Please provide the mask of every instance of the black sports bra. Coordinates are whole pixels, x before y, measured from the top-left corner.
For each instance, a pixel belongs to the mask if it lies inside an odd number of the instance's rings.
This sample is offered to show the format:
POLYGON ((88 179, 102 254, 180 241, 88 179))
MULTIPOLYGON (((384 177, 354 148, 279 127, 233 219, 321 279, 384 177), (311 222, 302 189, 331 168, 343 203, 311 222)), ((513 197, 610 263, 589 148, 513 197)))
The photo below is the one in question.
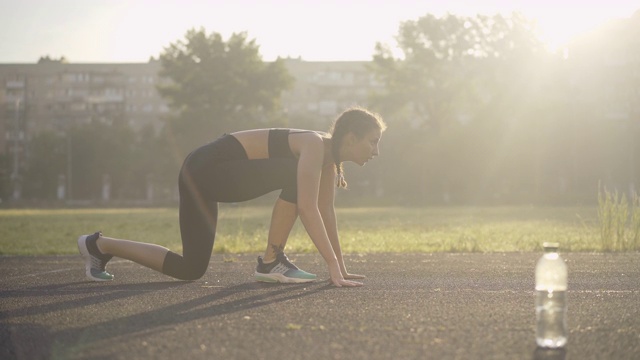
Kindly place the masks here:
POLYGON ((303 133, 314 132, 312 131, 293 131, 290 129, 275 128, 269 130, 268 141, 268 150, 270 158, 296 158, 291 149, 289 144, 288 137, 290 133, 303 133))

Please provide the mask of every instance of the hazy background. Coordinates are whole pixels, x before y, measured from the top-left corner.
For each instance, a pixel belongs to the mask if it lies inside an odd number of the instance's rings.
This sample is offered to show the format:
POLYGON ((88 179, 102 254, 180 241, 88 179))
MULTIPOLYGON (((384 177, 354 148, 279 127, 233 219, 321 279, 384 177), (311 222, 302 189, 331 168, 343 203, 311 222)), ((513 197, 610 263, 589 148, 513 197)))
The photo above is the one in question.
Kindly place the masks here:
POLYGON ((414 20, 428 13, 440 16, 449 13, 468 16, 518 12, 537 21, 543 39, 552 47, 559 47, 571 37, 611 19, 631 16, 638 7, 638 2, 631 0, 592 1, 562 0, 460 0, 438 1, 398 0, 394 1, 334 0, 315 1, 303 0, 168 0, 164 1, 142 0, 0 0, 0 62, 33 62, 45 54, 57 58, 64 56, 72 62, 145 62, 152 56, 156 56, 170 43, 182 37, 188 28, 201 27, 220 33, 226 38, 234 32, 247 31, 250 37, 256 39, 265 60, 273 60, 277 57, 301 57, 307 61, 370 60, 376 42, 391 42, 401 21, 414 20))
MULTIPOLYGON (((175 179, 181 161, 190 150, 224 132, 254 127, 290 126, 325 130, 340 109, 328 118, 290 112, 282 106, 281 96, 306 79, 292 77, 286 70, 310 62, 360 61, 366 73, 360 73, 367 84, 373 84, 357 102, 381 113, 390 126, 381 143, 381 156, 364 168, 346 167, 351 189, 340 194, 340 201, 352 204, 450 205, 501 204, 592 205, 603 187, 631 195, 637 191, 640 179, 640 36, 640 5, 632 1, 581 2, 565 1, 288 1, 12 1, 0 0, 0 69, 6 86, 0 94, 6 151, 0 158, 0 198, 12 200, 19 185, 20 199, 31 204, 109 201, 113 204, 144 204, 152 187, 155 196, 151 204, 175 200, 175 179), (158 82, 153 85, 167 105, 167 113, 155 121, 162 126, 132 129, 127 118, 129 86, 140 79, 158 82), (98 70, 73 64, 103 64, 130 63, 160 68, 158 74, 147 74, 138 79, 122 70, 98 70), (23 63, 44 71, 23 88, 23 63), (28 122, 36 123, 34 113, 49 130, 29 131, 28 122), (78 106, 78 118, 70 118, 72 106, 78 106), (91 103, 97 98, 107 99, 108 104, 91 103), (80 103, 68 105, 74 95, 80 103), (28 87, 39 82, 42 90, 28 87)), ((322 75, 335 84, 321 89, 348 105, 355 100, 353 87, 340 87, 342 73, 328 71, 322 75)))

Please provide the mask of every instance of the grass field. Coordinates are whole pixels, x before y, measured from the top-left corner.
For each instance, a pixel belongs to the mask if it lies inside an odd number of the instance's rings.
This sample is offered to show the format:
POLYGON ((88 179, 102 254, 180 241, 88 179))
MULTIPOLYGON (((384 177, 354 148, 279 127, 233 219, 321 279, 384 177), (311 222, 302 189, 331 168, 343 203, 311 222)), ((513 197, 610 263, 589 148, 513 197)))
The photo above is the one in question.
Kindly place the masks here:
MULTIPOLYGON (((337 208, 341 243, 345 253, 403 252, 498 252, 541 251, 541 242, 556 241, 561 244, 561 251, 602 251, 602 246, 597 221, 597 207, 549 208, 521 207, 492 207, 470 208, 463 207, 415 208, 394 207, 364 208, 337 208)), ((77 254, 76 241, 78 235, 101 230, 106 236, 156 243, 181 252, 177 209, 107 209, 7 210, 0 210, 0 255, 77 254)), ((217 235, 214 248, 215 253, 259 253, 265 249, 271 208, 258 206, 236 206, 221 204, 217 235)), ((317 251, 298 220, 291 234, 287 247, 288 253, 317 251)))

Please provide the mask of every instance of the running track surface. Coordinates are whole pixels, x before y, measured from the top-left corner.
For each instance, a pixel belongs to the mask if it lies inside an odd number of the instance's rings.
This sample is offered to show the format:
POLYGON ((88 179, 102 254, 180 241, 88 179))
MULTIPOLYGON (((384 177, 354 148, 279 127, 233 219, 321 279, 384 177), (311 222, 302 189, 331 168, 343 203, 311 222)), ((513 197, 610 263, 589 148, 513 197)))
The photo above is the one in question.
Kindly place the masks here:
POLYGON ((85 278, 81 256, 0 257, 0 359, 399 359, 640 359, 640 253, 582 253, 562 254, 569 268, 569 341, 565 350, 547 351, 535 347, 534 269, 539 253, 450 254, 366 254, 345 256, 350 272, 367 275, 362 288, 336 288, 327 284, 328 272, 320 256, 315 254, 289 254, 290 259, 303 269, 318 274, 320 280, 307 284, 275 284, 255 283, 252 278, 257 255, 214 255, 203 279, 191 282, 177 281, 128 261, 115 259, 108 265, 117 280, 106 283, 89 282, 85 278))

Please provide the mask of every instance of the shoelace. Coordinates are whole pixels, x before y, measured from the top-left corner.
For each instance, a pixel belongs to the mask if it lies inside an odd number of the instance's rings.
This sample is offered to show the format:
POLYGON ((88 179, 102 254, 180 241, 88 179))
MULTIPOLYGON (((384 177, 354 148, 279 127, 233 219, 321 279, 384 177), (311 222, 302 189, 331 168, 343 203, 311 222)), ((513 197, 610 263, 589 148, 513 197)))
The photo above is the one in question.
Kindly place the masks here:
POLYGON ((298 270, 298 269, 295 265, 290 262, 287 256, 283 253, 279 253, 277 257, 280 262, 284 265, 290 269, 293 269, 298 270))
POLYGON ((92 255, 91 258, 91 262, 92 268, 94 268, 98 269, 103 272, 106 270, 106 265, 108 261, 109 260, 105 261, 97 257, 92 255))

